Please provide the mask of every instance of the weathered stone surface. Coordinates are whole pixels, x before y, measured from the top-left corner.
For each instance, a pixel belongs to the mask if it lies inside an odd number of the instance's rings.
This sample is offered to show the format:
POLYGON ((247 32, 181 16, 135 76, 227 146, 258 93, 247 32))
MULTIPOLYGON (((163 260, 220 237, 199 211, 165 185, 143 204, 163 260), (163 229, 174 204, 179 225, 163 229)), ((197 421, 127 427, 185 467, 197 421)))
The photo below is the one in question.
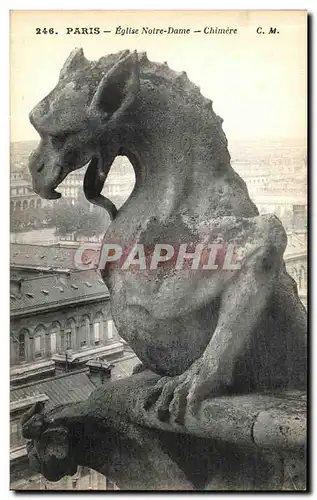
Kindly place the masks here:
POLYGON ((283 480, 282 489, 290 491, 304 491, 307 489, 306 480, 306 470, 307 466, 306 461, 306 450, 300 449, 294 453, 290 453, 283 455, 283 480))
POLYGON ((163 422, 158 418, 154 407, 149 411, 145 410, 142 404, 158 377, 148 372, 143 372, 130 378, 102 386, 92 394, 87 403, 93 411, 100 411, 104 414, 114 413, 118 417, 126 413, 130 421, 143 425, 150 428, 159 429, 169 432, 185 433, 201 437, 227 441, 238 445, 257 446, 261 448, 280 449, 291 449, 305 446, 306 438, 306 397, 304 393, 298 392, 289 393, 234 395, 220 396, 203 402, 196 415, 186 412, 183 425, 179 424, 172 419, 167 422, 163 422))
MULTIPOLYGON (((174 249, 171 258, 154 266, 131 265, 124 269, 121 260, 105 263, 100 271, 110 293, 112 313, 119 335, 128 342, 146 367, 160 376, 151 380, 139 378, 94 394, 82 408, 80 424, 94 441, 95 450, 111 450, 112 462, 116 460, 133 475, 126 474, 132 484, 169 486, 173 468, 162 449, 167 436, 184 446, 187 439, 190 452, 182 451, 177 460, 173 458, 175 485, 188 483, 190 465, 175 466, 182 455, 186 461, 203 434, 207 450, 191 456, 206 458, 209 440, 223 440, 239 447, 253 445, 285 449, 303 445, 303 419, 296 420, 293 410, 301 402, 283 400, 272 395, 246 396, 242 394, 306 390, 306 312, 299 299, 295 283, 286 271, 283 259, 287 238, 281 222, 273 215, 260 216, 248 193, 246 185, 231 167, 226 138, 210 101, 204 98, 184 74, 177 74, 165 65, 152 63, 143 55, 126 51, 106 56, 95 62, 87 61, 81 50, 75 50, 66 62, 56 88, 31 111, 30 120, 43 139, 29 161, 35 191, 45 198, 59 198, 56 188, 69 172, 89 162, 84 181, 84 192, 90 201, 105 208, 112 219, 103 243, 120 245, 123 259, 136 244, 145 247, 146 258, 156 244, 169 245, 174 249), (135 169, 136 179, 135 191, 119 211, 101 192, 114 159, 117 155, 126 155, 135 169), (215 267, 177 266, 181 245, 195 247, 216 244, 221 246, 215 267), (224 266, 228 249, 236 247, 241 266, 229 269, 224 266), (140 462, 133 472, 127 464, 132 460, 125 449, 131 449, 140 462), (110 429, 118 433, 115 445, 104 431, 105 419, 110 429), (157 465, 160 453, 164 474, 157 465)), ((94 457, 99 469, 107 462, 101 452, 94 457)), ((127 484, 121 473, 111 465, 109 475, 118 474, 123 484, 127 484)), ((77 456, 82 456, 84 443, 81 438, 77 456)))
POLYGON ((120 335, 129 343, 146 367, 169 378, 162 380, 156 388, 156 398, 149 397, 149 407, 155 401, 158 417, 170 413, 181 421, 187 404, 193 412, 201 400, 228 389, 243 392, 305 387, 306 373, 306 313, 299 299, 293 279, 286 273, 282 258, 286 243, 286 234, 279 220, 273 215, 259 216, 242 179, 233 171, 220 119, 214 112, 211 104, 183 74, 178 75, 164 65, 156 64, 127 51, 105 57, 96 62, 87 62, 81 50, 75 50, 61 71, 60 79, 54 90, 33 109, 30 115, 31 122, 41 134, 42 140, 29 161, 34 188, 42 197, 55 198, 59 196, 55 189, 68 173, 90 161, 84 181, 84 190, 89 200, 105 207, 113 219, 103 242, 120 244, 124 255, 136 244, 145 245, 148 250, 156 244, 168 244, 179 250, 181 244, 195 246, 205 244, 222 246, 216 270, 178 268, 174 258, 151 270, 132 265, 126 269, 117 262, 107 262, 101 273, 110 292, 113 317, 120 335), (114 159, 119 154, 126 154, 135 169, 136 186, 131 196, 119 212, 100 194, 114 159), (223 269, 223 261, 230 245, 236 247, 241 255, 241 269, 223 269))
MULTIPOLYGON (((34 462, 38 456, 40 463, 37 468, 50 480, 56 480, 65 474, 73 474, 78 465, 88 466, 110 477, 122 489, 283 489, 284 458, 292 457, 305 448, 306 423, 305 414, 305 401, 300 394, 225 396, 206 401, 201 406, 196 417, 187 413, 182 427, 174 422, 160 422, 154 411, 148 412, 141 407, 142 401, 157 379, 156 375, 146 372, 142 372, 127 379, 105 384, 92 393, 86 402, 70 405, 29 417, 24 426, 24 436, 32 439, 36 446, 30 446, 30 456, 34 462), (272 416, 270 428, 269 419, 262 419, 263 414, 272 416), (41 421, 42 430, 39 435, 38 421, 41 421), (279 441, 279 434, 288 436, 279 441), (278 437, 272 440, 272 433, 278 437)), ((297 483, 303 484, 303 466, 298 466, 297 483)))

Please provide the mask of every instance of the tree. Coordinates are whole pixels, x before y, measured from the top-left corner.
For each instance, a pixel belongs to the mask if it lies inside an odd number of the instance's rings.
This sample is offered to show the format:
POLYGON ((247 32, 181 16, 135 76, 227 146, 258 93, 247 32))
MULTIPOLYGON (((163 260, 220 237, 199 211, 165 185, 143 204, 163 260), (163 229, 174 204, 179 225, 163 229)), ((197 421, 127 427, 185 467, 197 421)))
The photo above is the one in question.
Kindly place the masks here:
POLYGON ((41 212, 36 210, 35 208, 30 208, 23 210, 17 210, 12 213, 10 219, 10 230, 13 232, 20 231, 26 229, 36 229, 41 227, 43 218, 41 212))
POLYGON ((78 212, 77 207, 73 207, 68 200, 63 199, 56 203, 52 211, 50 220, 50 224, 56 227, 56 234, 59 235, 64 236, 75 232, 77 228, 78 224, 78 212))
POLYGON ((82 216, 79 222, 79 226, 76 234, 85 234, 88 236, 98 235, 104 232, 107 228, 109 224, 109 219, 107 214, 104 210, 97 207, 82 214, 82 216))
POLYGON ((99 235, 105 231, 109 224, 109 219, 107 213, 102 209, 98 207, 94 207, 88 203, 83 196, 78 199, 76 204, 72 205, 68 200, 61 200, 57 203, 49 223, 56 226, 56 235, 65 236, 73 233, 76 237, 83 234, 90 236, 99 235))

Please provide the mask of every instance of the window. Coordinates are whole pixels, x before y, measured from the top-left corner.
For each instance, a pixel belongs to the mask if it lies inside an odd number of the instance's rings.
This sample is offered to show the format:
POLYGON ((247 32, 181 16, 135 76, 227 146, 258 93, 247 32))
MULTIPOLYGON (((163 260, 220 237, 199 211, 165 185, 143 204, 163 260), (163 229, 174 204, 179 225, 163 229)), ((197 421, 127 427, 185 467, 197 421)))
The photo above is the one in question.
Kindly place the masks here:
POLYGON ((64 332, 62 331, 60 331, 59 336, 60 339, 59 342, 58 352, 64 352, 65 350, 65 339, 64 332))
POLYGON ((72 333, 69 329, 67 332, 66 330, 66 349, 71 349, 72 345, 72 333))
POLYGON ((107 322, 107 326, 108 338, 109 340, 113 339, 114 336, 116 331, 116 328, 114 323, 113 320, 108 320, 107 322))
POLYGON ((80 347, 84 347, 88 345, 89 337, 90 324, 89 319, 88 317, 83 317, 81 322, 80 331, 80 337, 79 341, 80 343, 80 347))
POLYGON ((108 338, 109 340, 113 338, 113 321, 111 320, 110 319, 107 323, 108 338))
POLYGON ((59 352, 63 352, 64 347, 63 343, 63 339, 61 330, 61 326, 59 322, 55 321, 52 324, 50 331, 50 336, 49 351, 48 355, 52 355, 56 353, 57 351, 59 352))
POLYGON ((298 285, 298 276, 296 268, 294 268, 296 267, 292 268, 290 273, 298 285))
POLYGON ((94 321, 94 341, 95 345, 99 345, 103 340, 103 316, 101 312, 100 312, 96 314, 94 321))
POLYGON ((94 326, 94 341, 95 345, 99 345, 100 343, 100 323, 98 322, 96 323, 95 321, 94 326))
POLYGON ((300 269, 299 273, 300 279, 300 288, 305 288, 306 286, 306 273, 304 268, 303 265, 300 269))
POLYGON ((44 326, 42 325, 38 325, 34 332, 33 343, 33 358, 39 358, 43 356, 45 352, 45 344, 46 344, 45 340, 46 330, 44 326))
POLYGON ((36 335, 34 338, 34 352, 35 358, 41 357, 42 356, 41 345, 41 337, 40 335, 36 335))
POLYGON ((15 420, 10 422, 10 444, 11 448, 15 447, 20 446, 24 443, 26 443, 26 439, 22 437, 22 428, 21 424, 19 420, 15 420))
POLYGON ((13 421, 15 422, 11 422, 11 435, 10 446, 13 447, 17 445, 19 441, 19 426, 18 421, 13 421))
POLYGON ((18 348, 19 360, 21 361, 25 360, 25 333, 21 333, 19 336, 18 341, 18 348))
POLYGON ((66 344, 65 348, 68 349, 72 349, 74 348, 74 344, 76 337, 76 325, 75 320, 71 318, 71 319, 68 320, 66 326, 66 344))
POLYGON ((56 333, 54 332, 52 332, 50 336, 50 351, 51 355, 56 353, 56 343, 57 345, 56 338, 56 333))

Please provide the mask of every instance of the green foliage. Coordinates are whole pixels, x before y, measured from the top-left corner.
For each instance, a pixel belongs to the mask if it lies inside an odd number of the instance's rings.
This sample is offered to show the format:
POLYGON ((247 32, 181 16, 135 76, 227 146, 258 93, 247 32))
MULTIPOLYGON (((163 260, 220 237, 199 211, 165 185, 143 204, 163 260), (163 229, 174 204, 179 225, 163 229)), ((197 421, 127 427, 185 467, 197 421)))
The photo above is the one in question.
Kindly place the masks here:
POLYGON ((26 210, 15 211, 11 213, 10 222, 10 230, 13 232, 30 229, 37 229, 42 227, 43 223, 43 213, 38 209, 34 208, 30 208, 26 210))
POLYGON ((65 200, 60 200, 54 207, 53 213, 50 219, 50 225, 54 225, 56 228, 56 234, 60 236, 65 236, 69 234, 74 234, 75 237, 82 235, 90 236, 97 235, 104 232, 109 224, 109 220, 106 212, 98 207, 94 207, 88 203, 84 197, 80 197, 74 205, 65 200))
POLYGON ((45 227, 55 227, 57 236, 75 235, 75 238, 82 235, 89 237, 100 234, 106 231, 110 221, 106 211, 101 208, 91 205, 82 194, 73 205, 68 199, 63 198, 43 208, 30 208, 11 213, 10 222, 10 228, 11 232, 15 232, 38 229, 45 227))

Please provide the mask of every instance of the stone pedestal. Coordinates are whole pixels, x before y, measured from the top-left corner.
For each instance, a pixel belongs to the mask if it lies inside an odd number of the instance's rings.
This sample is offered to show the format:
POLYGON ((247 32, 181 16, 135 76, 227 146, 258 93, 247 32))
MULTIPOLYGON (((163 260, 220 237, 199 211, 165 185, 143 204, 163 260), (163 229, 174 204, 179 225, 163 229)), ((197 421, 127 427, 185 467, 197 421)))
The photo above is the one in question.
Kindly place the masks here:
POLYGON ((251 490, 258 491, 305 490, 306 426, 306 395, 298 391, 273 394, 257 394, 221 396, 203 402, 196 416, 186 413, 183 425, 172 422, 162 422, 158 420, 153 409, 146 411, 142 402, 159 377, 149 372, 142 372, 127 379, 106 383, 95 390, 85 402, 61 406, 48 412, 39 407, 26 417, 23 428, 24 436, 32 440, 28 447, 31 465, 51 481, 76 472, 78 465, 89 467, 107 476, 122 490, 251 490))

